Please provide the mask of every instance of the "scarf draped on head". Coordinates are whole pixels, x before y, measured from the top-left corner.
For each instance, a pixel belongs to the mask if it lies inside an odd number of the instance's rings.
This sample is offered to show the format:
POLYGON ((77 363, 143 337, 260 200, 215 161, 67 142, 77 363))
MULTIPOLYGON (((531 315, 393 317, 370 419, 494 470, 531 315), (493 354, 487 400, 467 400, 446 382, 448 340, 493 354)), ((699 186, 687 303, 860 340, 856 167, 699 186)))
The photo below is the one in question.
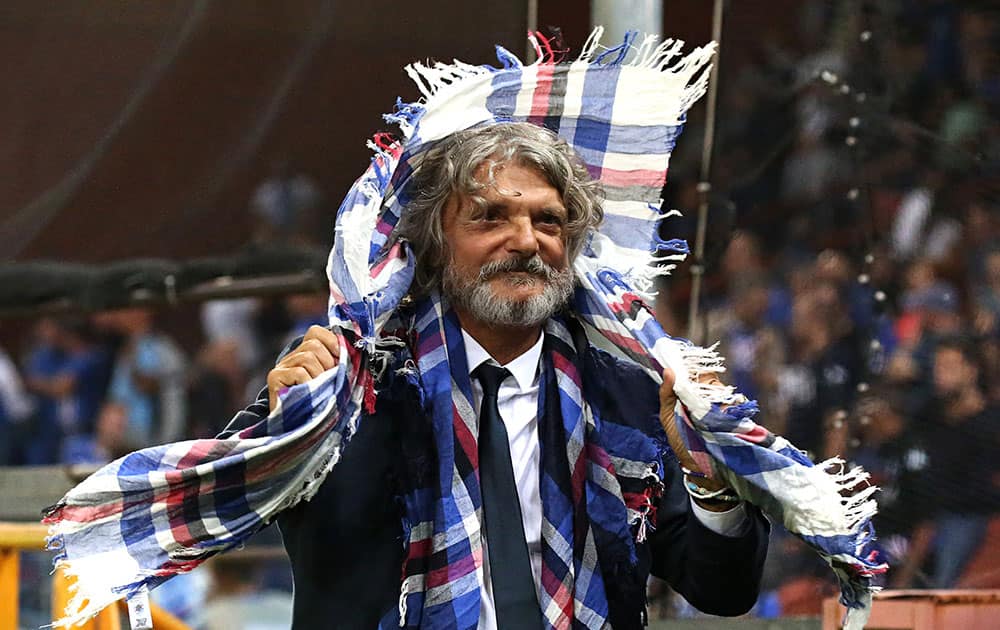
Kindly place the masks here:
MULTIPOLYGON (((657 384, 666 366, 676 373, 677 418, 694 457, 709 475, 718 476, 816 550, 839 577, 850 630, 862 627, 870 604, 872 576, 886 568, 865 550, 870 539, 874 487, 845 497, 868 477, 861 470, 827 472, 839 459, 815 466, 789 443, 752 422, 757 406, 727 387, 701 384, 696 375, 724 370, 715 352, 666 335, 647 307, 654 279, 688 251, 684 242, 657 237, 663 186, 670 154, 688 108, 705 91, 713 45, 680 56, 681 42, 629 34, 621 45, 603 50, 597 28, 577 60, 562 64, 548 39, 533 37, 540 61, 527 66, 499 47, 500 68, 462 64, 414 64, 407 69, 425 96, 419 103, 399 104, 387 120, 400 125, 402 140, 375 136, 371 166, 352 188, 339 209, 329 264, 330 322, 340 339, 340 365, 309 382, 290 388, 265 420, 227 439, 187 441, 144 449, 110 463, 68 493, 47 515, 56 562, 79 580, 61 625, 87 619, 118 598, 143 598, 146 590, 220 552, 237 547, 286 508, 312 497, 349 442, 365 410, 374 410, 376 377, 399 342, 381 335, 413 280, 414 262, 407 242, 394 237, 394 228, 415 192, 407 185, 428 147, 454 132, 479 125, 528 122, 547 127, 567 141, 606 190, 605 222, 573 263, 578 283, 572 309, 589 338, 604 338, 615 351, 640 365, 657 384)), ((549 323, 548 377, 557 382, 567 476, 543 455, 543 473, 555 482, 543 494, 544 541, 542 610, 551 628, 601 627, 608 613, 600 563, 630 561, 650 519, 651 496, 622 491, 632 460, 655 464, 658 454, 610 452, 600 439, 600 421, 588 410, 566 325, 549 323)), ((420 340, 414 352, 425 398, 431 402, 438 484, 432 492, 405 496, 408 549, 400 600, 401 622, 422 627, 474 627, 479 605, 478 578, 482 565, 474 420, 467 377, 455 348, 455 322, 439 299, 428 301, 413 326, 420 340)), ((637 445, 656 444, 650 434, 637 445)))

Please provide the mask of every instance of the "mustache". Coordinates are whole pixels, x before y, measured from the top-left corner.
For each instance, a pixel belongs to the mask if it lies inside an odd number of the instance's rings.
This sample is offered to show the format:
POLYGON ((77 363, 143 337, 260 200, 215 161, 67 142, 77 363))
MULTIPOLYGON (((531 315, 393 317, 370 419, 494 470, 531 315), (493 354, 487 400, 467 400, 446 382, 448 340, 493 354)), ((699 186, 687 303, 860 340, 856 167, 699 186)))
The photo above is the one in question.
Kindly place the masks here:
POLYGON ((513 258, 489 262, 482 266, 479 273, 479 280, 483 281, 500 274, 505 273, 521 272, 530 274, 546 280, 552 280, 559 275, 559 271, 544 262, 539 255, 536 254, 529 258, 513 258))

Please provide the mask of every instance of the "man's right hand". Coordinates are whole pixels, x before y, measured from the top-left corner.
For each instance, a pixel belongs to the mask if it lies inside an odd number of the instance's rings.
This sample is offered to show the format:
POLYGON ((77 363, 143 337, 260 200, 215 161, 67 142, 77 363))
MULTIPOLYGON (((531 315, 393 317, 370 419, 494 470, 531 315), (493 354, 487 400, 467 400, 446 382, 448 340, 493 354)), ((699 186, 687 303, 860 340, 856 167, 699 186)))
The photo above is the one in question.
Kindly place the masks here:
POLYGON ((326 328, 314 325, 308 329, 300 345, 283 357, 268 374, 267 383, 269 398, 269 410, 275 409, 279 392, 289 387, 306 382, 337 366, 340 350, 340 343, 336 334, 326 328))

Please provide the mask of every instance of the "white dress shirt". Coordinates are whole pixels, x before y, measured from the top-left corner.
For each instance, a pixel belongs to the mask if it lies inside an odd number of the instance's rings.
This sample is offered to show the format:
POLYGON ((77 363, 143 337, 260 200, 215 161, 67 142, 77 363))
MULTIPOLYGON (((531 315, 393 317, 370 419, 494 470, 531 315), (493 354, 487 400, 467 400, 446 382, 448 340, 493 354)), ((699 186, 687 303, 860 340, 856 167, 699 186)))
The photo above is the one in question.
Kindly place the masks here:
MULTIPOLYGON (((541 542, 542 510, 539 485, 540 477, 540 446, 538 434, 539 370, 544 335, 540 335, 538 341, 527 351, 503 366, 513 375, 501 383, 498 390, 498 402, 499 412, 506 429, 524 529, 536 591, 540 592, 542 555, 541 542)), ((748 517, 742 504, 725 512, 711 512, 692 502, 695 515, 707 528, 722 535, 737 536, 744 531, 748 517)), ((483 541, 484 556, 481 589, 479 630, 496 630, 497 626, 489 568, 487 541, 483 541)), ((482 363, 489 362, 499 365, 473 337, 462 330, 469 375, 482 363)), ((479 410, 482 399, 482 387, 477 378, 471 378, 474 408, 479 410)))

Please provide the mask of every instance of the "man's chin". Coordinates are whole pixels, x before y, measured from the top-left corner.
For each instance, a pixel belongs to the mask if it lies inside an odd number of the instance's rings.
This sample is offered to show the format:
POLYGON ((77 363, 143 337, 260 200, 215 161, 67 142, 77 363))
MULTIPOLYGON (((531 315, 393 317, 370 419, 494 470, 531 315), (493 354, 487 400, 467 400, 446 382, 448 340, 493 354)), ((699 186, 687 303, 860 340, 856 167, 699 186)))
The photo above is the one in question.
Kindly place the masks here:
POLYGON ((444 295, 456 306, 478 321, 488 325, 513 326, 535 326, 560 310, 572 295, 572 274, 550 280, 536 275, 518 272, 497 274, 487 279, 465 283, 459 275, 446 272, 443 283, 444 295), (564 279, 569 281, 569 287, 565 286, 564 279))

